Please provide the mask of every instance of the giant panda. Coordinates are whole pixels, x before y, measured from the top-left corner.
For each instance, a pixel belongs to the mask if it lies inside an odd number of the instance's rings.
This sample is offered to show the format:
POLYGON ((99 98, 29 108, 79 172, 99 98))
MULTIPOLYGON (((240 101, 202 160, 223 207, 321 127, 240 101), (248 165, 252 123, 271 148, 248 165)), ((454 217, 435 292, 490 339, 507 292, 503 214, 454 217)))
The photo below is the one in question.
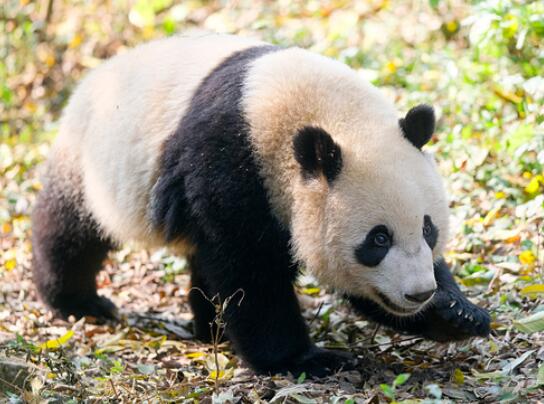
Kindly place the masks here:
POLYGON ((244 298, 226 307, 226 335, 236 351, 256 373, 303 372, 318 377, 354 364, 348 353, 317 348, 310 339, 293 286, 300 265, 350 301, 357 312, 395 329, 442 341, 489 335, 489 313, 469 302, 460 291, 441 256, 448 234, 448 203, 432 156, 422 149, 434 132, 435 118, 431 106, 416 106, 400 119, 394 104, 344 64, 296 47, 283 48, 245 38, 211 35, 159 39, 118 55, 90 72, 76 89, 63 114, 58 134, 45 167, 42 187, 33 212, 33 272, 41 298, 59 316, 114 318, 117 310, 111 301, 97 294, 95 278, 107 253, 129 239, 146 247, 169 246, 174 253, 190 257, 192 287, 189 296, 197 338, 207 341, 215 311, 202 294, 226 299, 242 289, 244 298))

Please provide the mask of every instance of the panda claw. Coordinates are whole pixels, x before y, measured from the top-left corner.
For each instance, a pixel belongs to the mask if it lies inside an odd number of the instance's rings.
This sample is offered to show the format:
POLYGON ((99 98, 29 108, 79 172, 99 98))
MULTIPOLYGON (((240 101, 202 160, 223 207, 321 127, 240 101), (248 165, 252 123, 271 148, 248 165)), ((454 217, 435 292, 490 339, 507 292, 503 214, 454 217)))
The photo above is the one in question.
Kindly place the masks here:
POLYGON ((457 313, 458 316, 461 316, 463 312, 463 311, 461 308, 457 313))
POLYGON ((449 306, 451 308, 452 308, 458 303, 454 300, 452 301, 451 302, 449 306))

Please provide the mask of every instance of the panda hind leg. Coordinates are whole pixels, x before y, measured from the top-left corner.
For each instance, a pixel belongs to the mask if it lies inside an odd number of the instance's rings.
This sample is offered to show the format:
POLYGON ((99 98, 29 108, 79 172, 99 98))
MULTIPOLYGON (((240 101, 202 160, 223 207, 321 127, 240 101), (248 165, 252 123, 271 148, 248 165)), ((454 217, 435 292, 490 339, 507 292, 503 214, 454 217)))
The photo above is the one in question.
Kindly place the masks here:
MULTIPOLYGON (((193 323, 194 335, 196 339, 206 343, 212 343, 218 334, 216 324, 215 326, 216 315, 215 304, 220 303, 213 300, 215 299, 205 279, 201 273, 202 270, 199 264, 197 254, 193 254, 189 259, 191 271, 191 288, 189 292, 189 303, 194 316, 193 323)), ((218 342, 222 342, 228 340, 222 331, 218 342)))
POLYGON ((53 176, 50 169, 43 188, 38 197, 32 216, 33 272, 34 280, 41 298, 53 311, 56 316, 66 319, 70 315, 80 318, 86 316, 91 316, 101 320, 116 318, 117 311, 115 305, 108 299, 97 294, 96 277, 108 253, 114 246, 113 242, 102 235, 98 224, 84 207, 83 195, 78 185, 82 183, 77 176, 69 176, 65 170, 58 170, 53 176))

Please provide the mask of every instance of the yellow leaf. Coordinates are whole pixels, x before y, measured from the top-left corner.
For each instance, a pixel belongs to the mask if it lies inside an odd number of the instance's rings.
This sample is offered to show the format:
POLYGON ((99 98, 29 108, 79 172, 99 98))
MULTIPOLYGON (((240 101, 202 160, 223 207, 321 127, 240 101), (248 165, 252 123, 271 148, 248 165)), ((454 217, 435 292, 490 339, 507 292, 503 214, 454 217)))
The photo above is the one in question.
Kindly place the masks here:
POLYGON ((532 175, 531 172, 527 171, 524 171, 522 175, 523 178, 526 179, 531 179, 532 175))
POLYGON ((527 286, 520 290, 520 294, 529 296, 530 297, 535 297, 539 294, 544 294, 544 284, 534 284, 536 285, 531 285, 527 286))
POLYGON ((494 340, 489 340, 489 352, 491 353, 495 353, 499 351, 499 348, 495 342, 492 341, 494 340))
POLYGON ((204 357, 207 354, 203 352, 191 352, 184 355, 188 358, 195 359, 204 357))
POLYGON ((144 39, 150 39, 154 37, 155 35, 155 31, 153 26, 145 26, 142 31, 142 32, 144 39))
POLYGON ((69 44, 69 47, 72 48, 77 48, 82 43, 82 39, 81 35, 77 34, 75 34, 72 38, 69 44))
POLYGON ((505 192, 499 191, 495 193, 495 198, 498 199, 504 199, 506 198, 506 194, 504 193, 505 192))
POLYGON ((458 28, 458 23, 455 21, 450 21, 446 23, 446 27, 447 31, 453 33, 454 31, 455 33, 458 28))
POLYGON ((533 177, 529 183, 524 189, 526 193, 530 195, 534 195, 538 193, 540 188, 540 184, 544 184, 544 178, 542 175, 538 175, 534 177, 533 177))
POLYGON ((385 68, 387 72, 387 73, 392 74, 396 72, 397 70, 397 66, 394 61, 390 61, 386 64, 385 68))
POLYGON ((74 334, 74 331, 70 330, 69 331, 59 338, 58 340, 61 344, 62 345, 66 343, 71 339, 74 334))
POLYGON ((25 110, 26 110, 31 113, 32 113, 36 112, 38 107, 37 104, 31 101, 26 101, 23 106, 25 110))
POLYGON ((454 370, 453 377, 453 381, 457 384, 461 385, 464 384, 464 375, 461 369, 457 368, 454 370))
POLYGON ((519 260, 522 264, 529 265, 533 264, 535 262, 536 258, 532 252, 528 250, 526 250, 519 254, 519 260))
POLYGON ((514 93, 503 89, 497 86, 493 89, 495 93, 495 94, 507 101, 509 101, 515 104, 519 104, 523 99, 521 97, 514 93))
POLYGON ((16 260, 14 259, 10 259, 5 262, 4 266, 7 271, 9 271, 13 270, 16 266, 16 260))
POLYGON ((221 379, 231 379, 234 375, 234 369, 232 368, 227 368, 229 369, 220 370, 218 379, 217 377, 216 379, 217 372, 215 370, 211 370, 209 374, 208 378, 212 380, 221 379))
POLYGON ((49 53, 46 58, 45 61, 45 62, 48 67, 52 67, 55 63, 56 61, 55 56, 51 53, 49 53))
POLYGON ((303 288, 301 292, 304 294, 309 295, 315 295, 319 294, 320 290, 320 288, 314 287, 312 288, 303 288))
POLYGON ((2 233, 6 234, 11 233, 12 229, 13 231, 11 224, 7 222, 5 222, 4 224, 3 222, 1 229, 2 233))
POLYGON ((519 25, 519 24, 518 20, 516 16, 512 14, 507 14, 504 18, 502 22, 502 26, 504 27, 504 34, 506 38, 510 38, 514 37, 518 29, 519 25))
POLYGON ((57 349, 68 342, 72 337, 74 333, 73 330, 69 330, 69 331, 57 339, 52 339, 45 342, 40 345, 41 350, 42 349, 57 349))
POLYGON ((502 208, 500 207, 496 207, 494 208, 488 212, 483 220, 483 225, 486 226, 493 222, 493 220, 498 216, 499 210, 502 208))
MULTIPOLYGON (((216 370, 212 370, 209 375, 209 378, 212 379, 217 379, 217 374, 216 370)), ((222 379, 223 378, 225 374, 224 370, 220 370, 218 379, 222 379)))

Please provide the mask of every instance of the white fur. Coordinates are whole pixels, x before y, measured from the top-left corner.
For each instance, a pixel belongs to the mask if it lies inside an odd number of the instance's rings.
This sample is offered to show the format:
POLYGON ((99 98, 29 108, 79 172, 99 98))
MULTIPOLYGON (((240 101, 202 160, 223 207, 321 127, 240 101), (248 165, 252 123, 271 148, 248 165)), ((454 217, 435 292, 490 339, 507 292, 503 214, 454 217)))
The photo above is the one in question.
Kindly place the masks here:
POLYGON ((135 240, 147 245, 162 244, 162 238, 151 230, 148 214, 148 204, 152 187, 157 178, 158 160, 164 140, 172 134, 182 117, 196 88, 208 73, 224 59, 235 52, 260 43, 253 40, 216 35, 203 35, 198 37, 175 37, 151 42, 114 57, 92 71, 81 83, 74 93, 65 111, 55 148, 68 149, 73 155, 77 155, 83 177, 86 199, 91 210, 107 233, 120 241, 135 240))
POLYGON ((253 143, 261 159, 261 168, 275 213, 292 232, 294 253, 322 281, 342 291, 371 298, 381 303, 374 290, 378 290, 399 306, 414 310, 421 309, 404 299, 404 295, 427 291, 436 287, 433 271, 433 256, 439 256, 447 239, 448 211, 444 190, 431 157, 418 150, 403 137, 398 122, 399 115, 392 104, 376 89, 342 64, 297 48, 292 48, 267 55, 255 61, 246 82, 244 107, 251 126, 253 143), (331 187, 323 177, 309 182, 302 180, 299 167, 294 158, 292 145, 297 129, 308 125, 319 126, 327 131, 342 148, 343 169, 331 187), (355 250, 370 229, 383 223, 394 232, 394 245, 382 263, 375 268, 365 268, 355 260, 355 250), (440 232, 438 244, 433 251, 425 244, 422 232, 424 214, 429 214, 440 232))

